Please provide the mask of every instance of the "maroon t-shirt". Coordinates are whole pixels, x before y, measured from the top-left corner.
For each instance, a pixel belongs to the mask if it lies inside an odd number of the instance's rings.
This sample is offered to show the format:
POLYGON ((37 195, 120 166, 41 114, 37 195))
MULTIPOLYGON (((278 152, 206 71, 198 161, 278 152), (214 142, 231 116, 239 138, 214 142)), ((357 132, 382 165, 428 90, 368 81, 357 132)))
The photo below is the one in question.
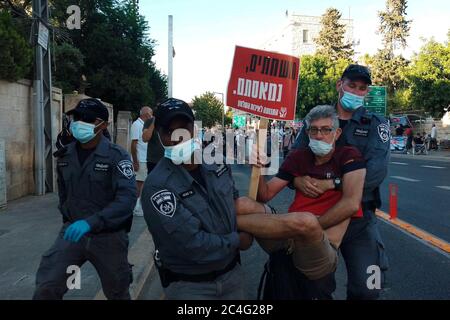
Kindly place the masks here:
MULTIPOLYGON (((353 147, 347 146, 342 147, 336 147, 332 157, 328 162, 320 165, 315 165, 315 157, 310 148, 305 148, 297 149, 291 152, 281 166, 276 176, 281 179, 291 182, 295 177, 302 176, 309 176, 318 179, 329 179, 342 178, 346 173, 360 169, 365 168, 365 162, 359 150, 353 147)), ((306 197, 297 189, 295 198, 289 209, 289 212, 305 211, 313 213, 317 215, 321 215, 336 204, 342 198, 342 191, 329 190, 319 197, 314 199, 306 197)), ((361 208, 355 216, 358 217, 362 216, 361 208)))

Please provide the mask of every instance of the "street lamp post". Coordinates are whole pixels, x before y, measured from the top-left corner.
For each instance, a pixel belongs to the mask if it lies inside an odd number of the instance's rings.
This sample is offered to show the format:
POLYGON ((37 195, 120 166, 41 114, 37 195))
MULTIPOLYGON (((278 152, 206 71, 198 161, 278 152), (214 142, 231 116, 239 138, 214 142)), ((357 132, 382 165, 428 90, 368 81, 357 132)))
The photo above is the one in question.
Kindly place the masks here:
POLYGON ((213 94, 219 94, 221 95, 222 103, 222 130, 225 130, 224 125, 224 93, 218 92, 213 92, 213 94))

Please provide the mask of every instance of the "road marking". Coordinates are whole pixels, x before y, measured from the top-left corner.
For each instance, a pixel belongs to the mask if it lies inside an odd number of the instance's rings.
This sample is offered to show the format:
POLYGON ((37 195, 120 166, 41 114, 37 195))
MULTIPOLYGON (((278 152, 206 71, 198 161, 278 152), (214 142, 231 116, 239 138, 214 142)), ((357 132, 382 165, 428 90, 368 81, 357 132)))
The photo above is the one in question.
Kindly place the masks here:
POLYGON ((440 188, 446 190, 450 190, 450 186, 437 186, 435 187, 440 188))
POLYGON ((396 162, 391 162, 391 164, 402 165, 408 165, 408 163, 396 162))
POLYGON ((445 169, 445 167, 436 166, 422 165, 421 167, 427 168, 438 169, 445 169))
POLYGON ((391 178, 402 180, 410 182, 419 182, 420 180, 413 179, 399 176, 391 176, 391 178))
POLYGON ((450 253, 450 244, 444 240, 437 237, 410 224, 399 219, 391 219, 389 215, 381 210, 377 210, 376 213, 377 216, 387 222, 415 236, 429 244, 440 249, 446 253, 450 253))

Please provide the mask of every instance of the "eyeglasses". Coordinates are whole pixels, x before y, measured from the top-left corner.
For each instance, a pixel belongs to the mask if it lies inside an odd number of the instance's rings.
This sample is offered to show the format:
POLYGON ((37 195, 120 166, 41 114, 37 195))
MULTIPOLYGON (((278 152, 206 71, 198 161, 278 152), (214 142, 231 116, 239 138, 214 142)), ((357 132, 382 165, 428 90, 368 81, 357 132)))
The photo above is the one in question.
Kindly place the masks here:
POLYGON ((335 129, 328 127, 324 127, 320 128, 314 127, 312 127, 308 129, 308 131, 310 134, 315 136, 316 135, 320 132, 322 135, 326 136, 330 134, 335 129))

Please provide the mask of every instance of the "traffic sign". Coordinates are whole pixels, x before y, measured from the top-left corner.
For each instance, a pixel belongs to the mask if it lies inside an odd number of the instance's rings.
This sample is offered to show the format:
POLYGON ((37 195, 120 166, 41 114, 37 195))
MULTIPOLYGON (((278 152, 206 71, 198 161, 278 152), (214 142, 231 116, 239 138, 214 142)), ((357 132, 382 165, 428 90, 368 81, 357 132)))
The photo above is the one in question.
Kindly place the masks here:
POLYGON ((385 116, 386 114, 386 109, 387 93, 386 86, 369 86, 370 89, 364 101, 364 105, 368 110, 369 111, 378 115, 385 116))

